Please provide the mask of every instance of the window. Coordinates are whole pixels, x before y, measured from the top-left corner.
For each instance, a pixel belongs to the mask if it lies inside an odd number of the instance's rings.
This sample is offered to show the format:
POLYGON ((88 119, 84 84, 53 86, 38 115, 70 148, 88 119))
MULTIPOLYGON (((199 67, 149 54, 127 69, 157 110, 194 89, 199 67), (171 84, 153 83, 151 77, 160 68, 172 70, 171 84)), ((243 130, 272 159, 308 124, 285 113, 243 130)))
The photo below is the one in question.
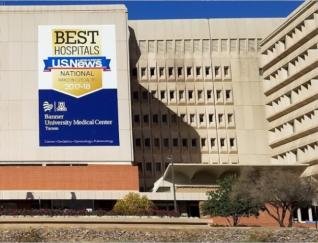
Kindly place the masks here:
POLYGON ((179 92, 179 97, 180 101, 182 99, 184 99, 184 92, 185 91, 181 90, 179 92))
POLYGON ((152 170, 152 164, 149 162, 147 162, 146 165, 146 171, 151 172, 152 170))
POLYGON ((212 97, 212 90, 207 90, 207 99, 211 99, 212 97))
POLYGON ((159 138, 154 138, 154 145, 155 147, 159 147, 160 145, 159 138))
POLYGON ((215 66, 214 69, 215 76, 219 76, 220 74, 220 67, 219 66, 215 66))
POLYGON ((225 94, 227 100, 230 99, 231 99, 231 90, 227 90, 226 89, 225 94))
POLYGON ((197 138, 196 140, 195 138, 191 140, 191 143, 192 147, 196 147, 197 145, 197 138))
POLYGON ((164 69, 165 68, 161 67, 159 69, 159 76, 162 77, 164 76, 164 69))
POLYGON ((181 113, 180 116, 183 121, 186 122, 186 117, 184 113, 181 113))
POLYGON ((141 145, 141 139, 140 138, 136 138, 135 141, 135 145, 138 147, 142 146, 141 145))
POLYGON ((210 75, 210 68, 211 67, 207 66, 205 68, 205 75, 208 76, 210 75))
POLYGON ((162 123, 167 123, 167 114, 162 114, 162 123))
POLYGON ((170 97, 170 101, 171 100, 175 98, 175 91, 170 91, 169 93, 170 97))
POLYGON ((153 114, 152 119, 153 123, 158 123, 158 115, 157 114, 153 114))
POLYGON ((142 96, 144 100, 148 100, 148 92, 147 91, 143 91, 142 94, 142 96))
POLYGON ((229 71, 229 69, 230 71, 229 66, 224 66, 224 75, 225 77, 229 77, 230 73, 229 71))
POLYGON ((192 74, 192 67, 187 67, 187 77, 191 76, 192 74))
POLYGON ((233 123, 233 114, 229 114, 227 115, 228 121, 228 123, 233 123))
POLYGON ((201 74, 201 67, 196 67, 196 76, 200 76, 201 74))
POLYGON ((156 164, 156 171, 159 172, 161 171, 161 164, 162 163, 158 162, 156 164))
POLYGON ((133 99, 137 101, 139 100, 139 92, 138 91, 134 91, 133 94, 133 99))
POLYGON ((140 122, 140 118, 139 115, 134 115, 134 121, 135 123, 139 123, 140 122))
POLYGON ((176 114, 172 114, 171 117, 171 122, 173 123, 177 123, 177 115, 176 114))
POLYGON ((219 123, 222 123, 223 121, 223 114, 218 114, 218 119, 219 123))
POLYGON ((232 149, 235 145, 235 139, 234 138, 230 138, 229 143, 230 141, 230 147, 232 147, 232 149))
POLYGON ((183 138, 182 141, 182 145, 183 147, 187 147, 188 145, 187 139, 185 138, 183 138))
POLYGON ((221 90, 216 90, 216 99, 219 100, 221 99, 221 90))
POLYGON ((148 123, 149 122, 149 118, 148 115, 144 115, 143 118, 144 123, 148 123))
POLYGON ((164 148, 165 146, 166 148, 169 147, 169 139, 168 138, 164 138, 163 141, 164 148))
POLYGON ((203 91, 202 90, 198 90, 197 92, 198 96, 198 98, 200 101, 203 97, 203 91))
POLYGON ((205 147, 206 145, 206 138, 201 138, 201 147, 205 147))
POLYGON ((155 76, 155 69, 156 68, 152 67, 150 69, 150 76, 153 77, 155 76))
POLYGON ((183 68, 182 67, 178 67, 177 70, 178 77, 181 77, 182 75, 182 70, 183 68))
POLYGON ((150 138, 145 138, 144 142, 145 146, 146 147, 150 147, 150 138))
POLYGON ((152 98, 155 98, 157 93, 157 91, 155 90, 151 90, 151 94, 152 98))
POLYGON ((161 100, 166 98, 165 97, 166 92, 164 91, 160 91, 160 96, 161 100))
POLYGON ((188 96, 189 100, 193 99, 193 91, 191 90, 188 91, 188 96))
POLYGON ((194 114, 190 114, 190 123, 194 123, 195 121, 195 115, 194 114))
POLYGON ((211 148, 214 148, 216 144, 215 143, 215 138, 211 138, 210 140, 211 148))
POLYGON ((168 73, 169 77, 172 77, 173 75, 173 67, 169 67, 168 69, 168 73))
POLYGON ((141 77, 144 78, 146 77, 146 68, 141 68, 141 77))
POLYGON ((224 138, 220 138, 220 146, 223 147, 225 146, 225 139, 224 138))
POLYGON ((202 123, 204 122, 204 114, 199 114, 199 122, 202 123))
POLYGON ((173 138, 173 145, 174 147, 178 147, 178 138, 173 138))
POLYGON ((213 114, 209 114, 208 117, 209 117, 209 121, 210 123, 214 122, 214 115, 213 114))

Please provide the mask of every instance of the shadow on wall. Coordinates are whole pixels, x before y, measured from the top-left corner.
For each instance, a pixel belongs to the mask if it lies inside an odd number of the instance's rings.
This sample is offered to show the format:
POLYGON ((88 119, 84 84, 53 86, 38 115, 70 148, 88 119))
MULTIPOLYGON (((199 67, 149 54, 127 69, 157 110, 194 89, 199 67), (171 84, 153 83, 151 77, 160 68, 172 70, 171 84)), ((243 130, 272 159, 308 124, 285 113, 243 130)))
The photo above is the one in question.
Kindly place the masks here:
MULTIPOLYGON (((141 55, 133 28, 129 28, 130 35, 129 42, 131 81, 132 117, 132 121, 134 148, 134 162, 139 168, 139 173, 141 190, 149 190, 153 187, 153 183, 162 175, 169 162, 168 156, 172 156, 174 163, 201 163, 201 142, 200 137, 196 130, 184 121, 187 117, 187 112, 181 113, 179 117, 175 110, 170 109, 156 97, 160 97, 163 100, 169 100, 172 94, 165 89, 158 89, 158 84, 161 81, 153 81, 149 82, 146 80, 141 83, 138 82, 137 63, 141 55)), ((175 100, 177 95, 176 90, 173 95, 175 100)), ((166 81, 160 83, 165 87, 166 81)))

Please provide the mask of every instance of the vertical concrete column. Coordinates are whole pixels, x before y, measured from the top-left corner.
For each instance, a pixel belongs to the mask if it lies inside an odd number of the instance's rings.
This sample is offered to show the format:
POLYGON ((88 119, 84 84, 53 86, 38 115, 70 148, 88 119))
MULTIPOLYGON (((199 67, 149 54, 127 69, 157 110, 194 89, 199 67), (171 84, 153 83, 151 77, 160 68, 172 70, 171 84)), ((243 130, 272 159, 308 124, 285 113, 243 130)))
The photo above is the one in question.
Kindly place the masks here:
POLYGON ((297 214, 298 222, 302 222, 301 210, 299 207, 297 210, 297 214))
POLYGON ((308 209, 309 221, 312 222, 313 222, 313 216, 312 209, 310 206, 308 209))

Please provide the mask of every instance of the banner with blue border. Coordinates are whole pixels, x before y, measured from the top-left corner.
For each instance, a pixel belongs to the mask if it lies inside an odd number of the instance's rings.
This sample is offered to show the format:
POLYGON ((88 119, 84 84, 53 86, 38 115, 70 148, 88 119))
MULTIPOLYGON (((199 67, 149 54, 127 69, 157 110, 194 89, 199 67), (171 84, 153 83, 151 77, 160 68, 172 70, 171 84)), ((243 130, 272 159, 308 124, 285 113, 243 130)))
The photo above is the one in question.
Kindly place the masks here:
POLYGON ((115 30, 114 25, 82 26, 65 26, 39 26, 39 89, 38 93, 39 99, 39 146, 119 146, 118 105, 115 30))

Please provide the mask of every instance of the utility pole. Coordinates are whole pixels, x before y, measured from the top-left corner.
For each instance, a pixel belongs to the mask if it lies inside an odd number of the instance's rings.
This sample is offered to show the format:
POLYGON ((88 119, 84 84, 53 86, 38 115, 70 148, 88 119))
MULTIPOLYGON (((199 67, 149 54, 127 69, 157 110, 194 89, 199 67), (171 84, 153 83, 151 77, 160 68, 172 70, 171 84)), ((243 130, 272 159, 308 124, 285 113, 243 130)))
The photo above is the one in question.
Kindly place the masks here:
POLYGON ((171 164, 172 183, 173 189, 172 187, 173 191, 173 194, 174 208, 175 213, 178 214, 178 210, 177 206, 176 195, 175 178, 174 167, 174 161, 172 155, 169 155, 167 158, 168 162, 172 163, 171 164))

